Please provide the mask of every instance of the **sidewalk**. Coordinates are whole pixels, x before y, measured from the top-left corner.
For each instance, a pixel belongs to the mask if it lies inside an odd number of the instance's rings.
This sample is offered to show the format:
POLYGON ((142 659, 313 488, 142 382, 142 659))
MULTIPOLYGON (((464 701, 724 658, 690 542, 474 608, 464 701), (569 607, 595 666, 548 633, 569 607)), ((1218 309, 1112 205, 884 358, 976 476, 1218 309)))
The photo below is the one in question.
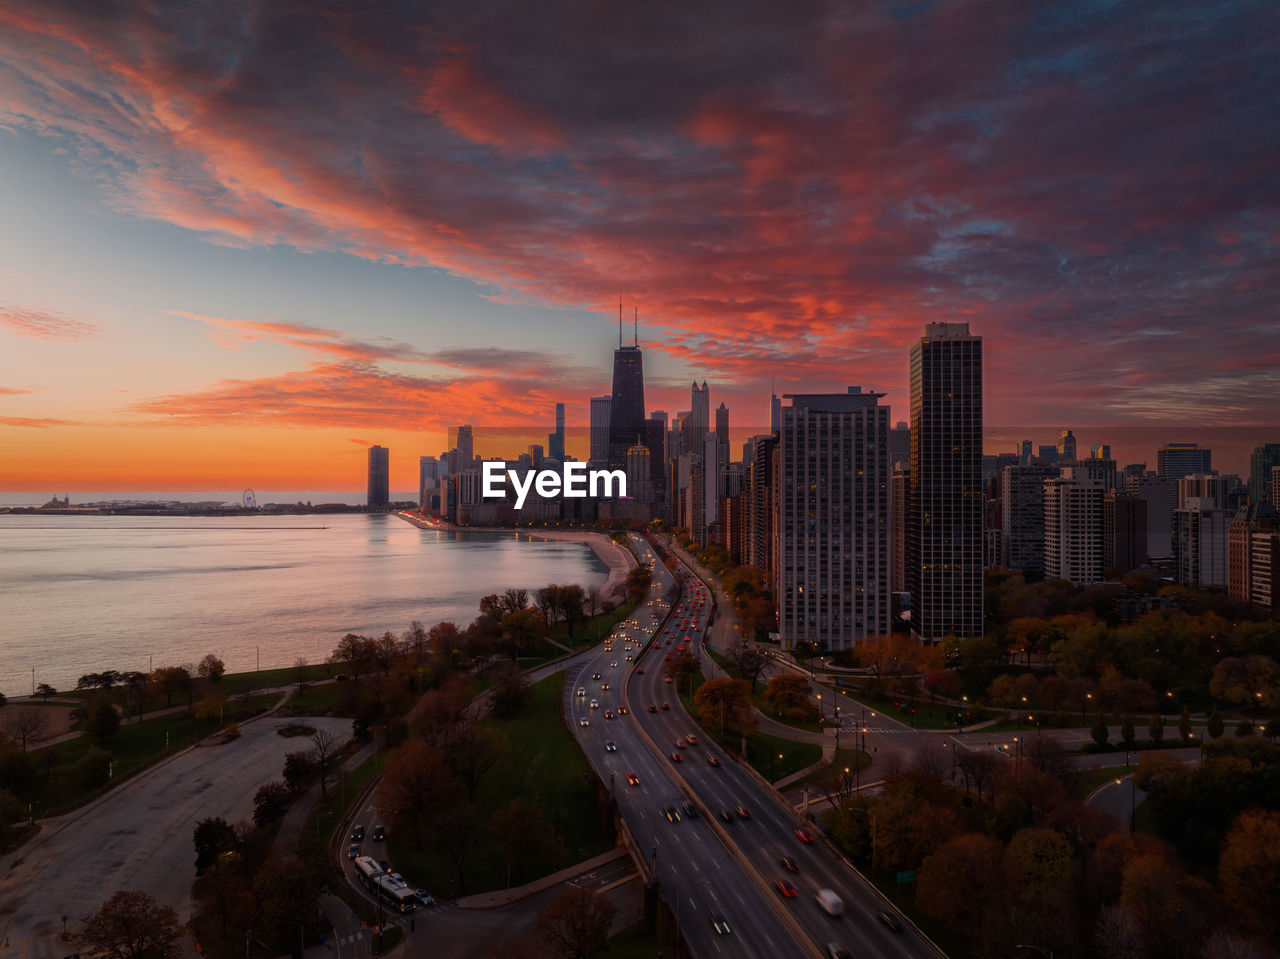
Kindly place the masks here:
POLYGON ((504 906, 551 888, 577 876, 629 856, 627 850, 621 845, 607 852, 571 866, 545 877, 522 886, 472 895, 458 899, 453 905, 466 909, 489 909, 504 906))

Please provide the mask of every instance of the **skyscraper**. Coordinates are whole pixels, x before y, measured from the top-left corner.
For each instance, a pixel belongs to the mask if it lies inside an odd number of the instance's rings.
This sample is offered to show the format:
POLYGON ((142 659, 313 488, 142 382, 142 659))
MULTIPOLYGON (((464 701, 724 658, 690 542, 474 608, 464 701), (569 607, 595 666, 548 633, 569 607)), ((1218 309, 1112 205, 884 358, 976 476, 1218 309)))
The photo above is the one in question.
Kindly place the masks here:
POLYGON ((557 402, 555 406, 555 431, 548 436, 547 456, 552 459, 563 462, 565 457, 565 404, 557 402))
POLYGON ((628 452, 635 444, 643 445, 646 433, 642 353, 638 345, 638 331, 633 345, 622 345, 621 321, 619 327, 619 348, 614 352, 613 385, 609 415, 608 464, 611 469, 626 469, 628 452))
POLYGON ((1121 575, 1146 563, 1146 519, 1147 501, 1128 493, 1109 492, 1104 495, 1102 507, 1102 562, 1104 573, 1110 569, 1121 575))
POLYGON ((471 469, 474 464, 474 444, 473 429, 471 425, 463 425, 456 428, 456 447, 458 451, 460 464, 460 470, 471 469))
POLYGON ((1272 470, 1280 465, 1280 443, 1267 443, 1255 447, 1252 451, 1250 459, 1250 471, 1248 484, 1250 503, 1256 503, 1266 501, 1278 505, 1272 489, 1272 470))
POLYGON ((910 354, 910 425, 911 429, 909 570, 913 635, 933 643, 951 634, 961 637, 980 635, 983 630, 983 492, 981 486, 982 456, 982 338, 971 334, 967 323, 926 323, 921 339, 912 346, 910 354))
POLYGON ((890 432, 890 461, 891 467, 898 463, 909 464, 910 456, 910 428, 908 422, 897 422, 890 432))
POLYGON ((419 503, 422 510, 430 509, 430 500, 432 492, 437 488, 439 473, 439 462, 435 456, 419 456, 419 503))
POLYGON ((1044 480, 1044 571, 1046 578, 1068 580, 1078 586, 1090 585, 1102 581, 1103 557, 1102 539, 1103 525, 1103 487, 1100 481, 1089 478, 1070 466, 1061 470, 1061 476, 1044 480))
POLYGON ((383 509, 389 507, 389 450, 379 445, 374 445, 368 449, 368 473, 367 504, 370 508, 383 509))
POLYGON ((691 389, 691 408, 684 422, 684 451, 699 454, 703 451, 703 440, 710 428, 709 390, 705 381, 699 386, 695 380, 691 389))
POLYGON ((1054 466, 1031 464, 1006 467, 1000 471, 1001 494, 1000 499, 1001 515, 999 562, 1005 569, 1026 571, 1043 575, 1045 550, 1045 480, 1055 477, 1059 471, 1054 466))
POLYGON ((783 408, 778 441, 778 470, 774 486, 774 580, 781 641, 788 649, 800 642, 824 643, 829 650, 845 650, 866 636, 889 632, 890 624, 889 464, 888 457, 889 408, 878 404, 882 394, 857 392, 855 387, 849 393, 792 395, 792 405, 783 408))
MULTIPOLYGON (((728 467, 729 457, 729 410, 725 404, 721 403, 715 413, 715 431, 718 441, 717 483, 723 486, 723 476, 728 467)), ((725 492, 722 487, 721 494, 725 492)))
POLYGON ((1157 472, 1159 477, 1173 483, 1186 476, 1193 474, 1207 474, 1212 472, 1211 450, 1199 448, 1198 443, 1167 443, 1157 451, 1157 472))
POLYGON ((598 396, 590 398, 590 416, 589 465, 595 468, 602 468, 608 463, 608 458, 612 396, 598 396))
POLYGON ((1065 429, 1061 432, 1058 444, 1058 463, 1069 463, 1074 462, 1077 458, 1077 443, 1073 433, 1070 429, 1065 429))

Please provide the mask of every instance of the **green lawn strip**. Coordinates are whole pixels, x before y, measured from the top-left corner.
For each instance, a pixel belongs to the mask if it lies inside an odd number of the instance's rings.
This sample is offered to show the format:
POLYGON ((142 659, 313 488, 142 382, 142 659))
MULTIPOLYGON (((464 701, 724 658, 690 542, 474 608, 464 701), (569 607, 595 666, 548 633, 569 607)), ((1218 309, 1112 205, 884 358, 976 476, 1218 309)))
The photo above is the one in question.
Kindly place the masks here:
POLYGON ((1070 778, 1070 786, 1073 797, 1082 802, 1099 787, 1122 777, 1132 771, 1114 767, 1100 767, 1089 769, 1083 769, 1072 774, 1070 778))
MULTIPOLYGON (((798 729, 813 732, 820 732, 824 726, 816 720, 796 722, 792 720, 784 719, 776 713, 766 700, 764 694, 768 684, 758 683, 751 691, 751 699, 753 704, 761 713, 779 723, 798 729)), ((732 677, 741 678, 738 669, 730 660, 708 646, 707 651, 711 658, 732 677)))
MULTIPOLYGON (((115 758, 111 779, 104 785, 86 788, 77 783, 74 767, 97 743, 85 736, 30 751, 35 773, 31 786, 16 793, 21 802, 33 804, 36 817, 60 814, 84 804, 160 760, 216 732, 220 725, 218 719, 198 719, 191 712, 169 714, 125 725, 103 746, 115 758), (50 765, 48 757, 57 757, 50 765)), ((278 694, 265 694, 250 698, 247 705, 237 700, 228 701, 223 714, 225 723, 238 722, 260 713, 278 700, 278 694)))
MULTIPOLYGON (((833 762, 837 768, 846 768, 851 772, 869 767, 872 761, 872 757, 863 751, 851 749, 840 749, 835 754, 833 762)), ((817 771, 797 781, 786 785, 788 790, 808 786, 813 787, 823 772, 817 771)))
MULTIPOLYGON (((747 761, 763 776, 774 782, 819 762, 822 756, 822 747, 816 744, 801 742, 756 731, 746 737, 747 761)), ((718 728, 712 728, 700 723, 698 710, 686 687, 679 692, 680 699, 692 719, 699 724, 705 733, 715 739, 728 753, 741 756, 742 741, 740 736, 730 733, 720 738, 718 728)), ((700 676, 694 678, 693 695, 705 680, 700 676)))
POLYGON ((344 683, 329 683, 318 685, 308 685, 294 691, 285 706, 284 711, 290 715, 306 715, 313 716, 340 715, 338 705, 343 696, 348 694, 344 683))
MULTIPOLYGON (((858 690, 839 688, 824 684, 816 684, 839 698, 842 713, 861 719, 864 706, 869 711, 885 715, 910 727, 913 723, 913 718, 909 710, 912 705, 910 698, 900 696, 878 701, 865 694, 860 695, 858 690), (845 702, 857 698, 846 706, 845 702)), ((921 729, 954 729, 957 708, 939 704, 931 705, 927 697, 915 699, 914 727, 921 729)), ((873 719, 868 715, 867 721, 870 725, 873 719)))
POLYGON ((473 805, 480 816, 477 844, 465 867, 466 889, 455 888, 453 866, 443 855, 431 849, 417 850, 398 840, 394 831, 389 835, 390 859, 409 882, 440 898, 504 888, 509 884, 502 845, 487 826, 492 814, 516 796, 536 806, 553 832, 558 819, 563 852, 558 856, 549 856, 511 874, 511 885, 523 884, 608 850, 608 838, 597 807, 597 779, 579 746, 565 726, 562 716, 563 673, 557 673, 532 686, 531 701, 521 716, 505 721, 490 717, 482 722, 504 733, 508 749, 481 781, 473 805))
MULTIPOLYGON (((328 862, 327 850, 334 833, 344 821, 348 813, 355 805, 362 791, 376 773, 384 764, 385 754, 381 753, 376 757, 370 756, 352 771, 341 774, 341 781, 337 777, 329 784, 328 795, 317 799, 308 813, 298 841, 297 854, 305 858, 317 858, 328 862)), ((353 905, 364 900, 357 896, 352 901, 353 905)), ((346 844, 339 841, 338 846, 345 851, 346 844)), ((338 887, 345 888, 346 882, 337 882, 338 887)), ((334 876, 341 879, 335 864, 334 876)))
POLYGON ((638 604, 633 599, 626 599, 613 609, 590 618, 576 625, 573 636, 569 636, 567 623, 561 622, 554 624, 548 632, 548 638, 555 640, 569 646, 582 647, 593 645, 610 632, 616 624, 629 617, 638 604))

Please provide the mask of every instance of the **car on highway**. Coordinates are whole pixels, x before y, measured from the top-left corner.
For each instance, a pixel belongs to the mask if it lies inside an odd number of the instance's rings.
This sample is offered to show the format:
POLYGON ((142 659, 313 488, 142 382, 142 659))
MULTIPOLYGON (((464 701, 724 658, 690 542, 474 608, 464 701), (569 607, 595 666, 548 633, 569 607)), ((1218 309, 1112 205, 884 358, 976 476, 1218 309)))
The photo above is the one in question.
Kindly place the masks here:
POLYGON ((726 920, 722 914, 713 911, 708 913, 713 929, 717 935, 728 935, 731 931, 729 926, 726 920))
POLYGON ((682 808, 685 814, 686 818, 693 819, 698 819, 699 817, 696 806, 694 804, 691 800, 685 800, 682 804, 682 808))
POLYGON ((894 933, 902 933, 902 923, 896 916, 886 910, 881 910, 876 913, 876 917, 879 922, 894 933))
POLYGON ((707 758, 710 765, 717 767, 722 766, 722 761, 717 757, 711 754, 708 754, 707 758))
POLYGON ((647 710, 651 713, 655 713, 658 711, 656 705, 650 704, 647 710))
POLYGON ((696 745, 698 742, 698 737, 693 734, 688 734, 685 738, 687 742, 691 745, 696 745))
POLYGON ((371 837, 372 841, 380 842, 385 840, 385 826, 381 825, 375 825, 372 832, 371 837))
POLYGON ((627 662, 633 661, 634 657, 629 654, 625 656, 625 661, 629 661, 627 662))
POLYGON ((808 829, 798 828, 793 831, 795 835, 802 843, 811 844, 816 840, 813 835, 808 829))
POLYGON ((578 695, 583 696, 587 695, 587 686, 578 686, 578 695))
POLYGON ((589 720, 584 717, 580 719, 580 727, 589 727, 589 720))
POLYGON ((852 959, 852 954, 844 947, 837 943, 831 942, 827 944, 826 951, 829 959, 852 959))
POLYGON ((605 744, 605 750, 608 752, 616 752, 617 750, 616 744, 612 741, 607 741, 605 744))
POLYGON ((794 873, 798 873, 798 867, 793 858, 784 856, 780 860, 781 865, 789 872, 794 873))
POLYGON ((351 830, 349 838, 353 842, 359 842, 363 841, 365 833, 365 829, 364 825, 357 825, 351 830))
POLYGON ((599 709, 599 701, 593 698, 590 702, 590 709, 599 709))
POLYGON ((790 881, 780 878, 775 881, 775 887, 784 898, 796 898, 798 894, 793 884, 790 881))
POLYGON ((632 772, 628 772, 627 777, 628 786, 639 786, 639 779, 636 773, 632 772))
POLYGON ((618 662, 615 660, 610 663, 610 666, 615 668, 618 666, 618 662))
POLYGON ((683 739, 676 739, 675 744, 676 748, 681 749, 686 749, 686 741, 683 739))
POLYGON ((605 682, 606 683, 602 683, 601 688, 602 691, 609 691, 611 687, 609 683, 605 682))
POLYGON ((617 710, 617 715, 628 715, 629 711, 628 707, 624 706, 619 706, 617 710))
POLYGON ((360 844, 352 844, 348 847, 347 854, 347 860, 353 860, 359 857, 360 853, 360 844))
POLYGON ((605 710, 604 717, 606 720, 610 720, 614 719, 614 713, 610 710, 605 710))
POLYGON ((597 672, 593 674, 592 679, 595 680, 600 680, 602 675, 598 672, 597 672))
POLYGON ((665 711, 670 711, 670 704, 664 701, 661 705, 661 709, 665 711))
POLYGON ((718 812, 718 816, 725 824, 732 825, 735 821, 732 813, 730 810, 722 808, 718 812))
POLYGON ((636 672, 639 674, 643 674, 645 670, 644 669, 643 667, 637 667, 636 672))
POLYGON ((672 751, 671 758, 673 762, 683 762, 683 755, 677 751, 672 751))
POLYGON ((673 805, 668 804, 663 807, 663 812, 668 821, 672 823, 680 822, 680 817, 679 813, 673 805))
POLYGON ((666 684, 670 684, 674 682, 671 676, 666 676, 664 680, 666 684))
POLYGON ((742 805, 738 805, 735 810, 739 818, 746 820, 751 818, 750 810, 742 805))

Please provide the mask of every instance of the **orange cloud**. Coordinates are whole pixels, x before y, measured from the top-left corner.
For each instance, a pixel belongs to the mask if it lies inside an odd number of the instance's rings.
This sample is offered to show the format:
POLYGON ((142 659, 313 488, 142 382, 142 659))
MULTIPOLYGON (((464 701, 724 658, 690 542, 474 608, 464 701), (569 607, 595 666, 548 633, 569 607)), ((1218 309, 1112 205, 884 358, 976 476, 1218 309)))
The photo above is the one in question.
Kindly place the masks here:
POLYGON ((25 309, 9 306, 0 306, 0 325, 19 336, 54 341, 73 342, 101 333, 101 328, 92 323, 53 312, 25 309))

